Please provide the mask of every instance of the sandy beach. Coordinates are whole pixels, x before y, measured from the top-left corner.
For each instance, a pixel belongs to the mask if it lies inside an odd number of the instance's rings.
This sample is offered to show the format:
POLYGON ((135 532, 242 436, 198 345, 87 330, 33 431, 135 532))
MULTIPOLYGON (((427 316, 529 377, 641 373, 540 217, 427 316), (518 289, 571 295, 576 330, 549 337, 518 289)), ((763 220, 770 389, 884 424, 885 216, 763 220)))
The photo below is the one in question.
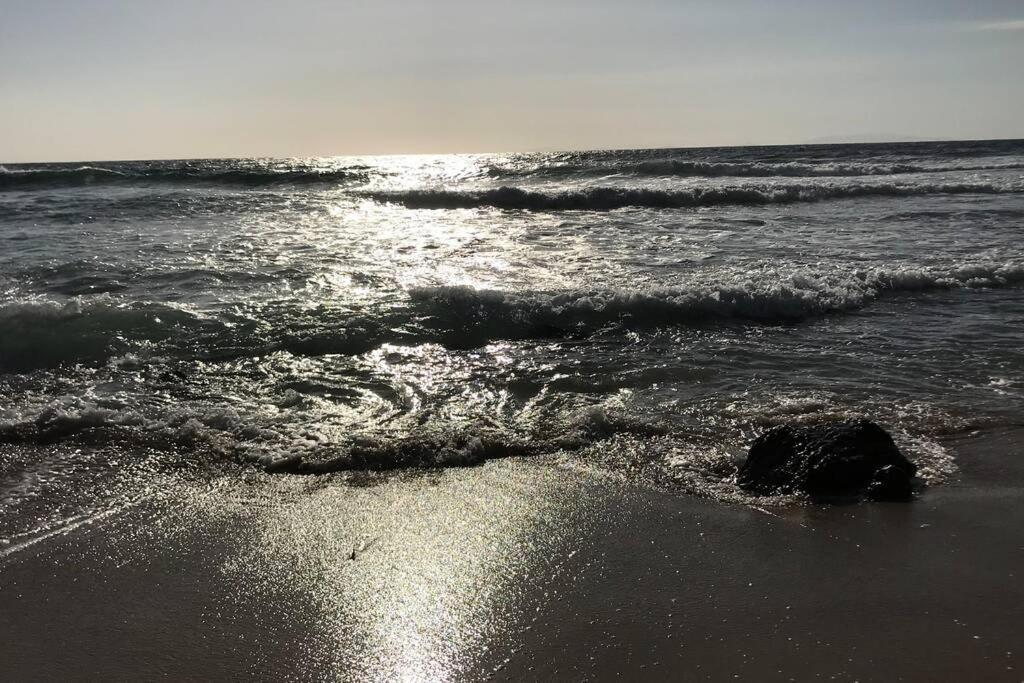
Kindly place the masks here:
POLYGON ((265 680, 571 680, 653 679, 762 680, 1021 680, 1024 594, 1021 584, 1024 463, 1019 457, 1022 431, 1001 431, 952 440, 961 473, 910 503, 755 508, 704 500, 611 477, 569 461, 510 459, 473 468, 357 478, 256 475, 190 485, 21 549, 8 547, 0 568, 0 667, 8 680, 187 680, 250 677, 265 680))

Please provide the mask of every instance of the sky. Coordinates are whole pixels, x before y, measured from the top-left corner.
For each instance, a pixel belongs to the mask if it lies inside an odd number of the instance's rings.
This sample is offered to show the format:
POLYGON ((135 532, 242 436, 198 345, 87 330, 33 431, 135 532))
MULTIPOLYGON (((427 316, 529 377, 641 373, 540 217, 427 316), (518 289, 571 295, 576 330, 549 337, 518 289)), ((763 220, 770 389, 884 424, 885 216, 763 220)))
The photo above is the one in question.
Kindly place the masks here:
POLYGON ((1020 0, 776 1, 621 0, 492 2, 488 0, 132 0, 0 0, 0 162, 172 158, 519 151, 801 143, 826 140, 1024 138, 1024 4, 1020 0))

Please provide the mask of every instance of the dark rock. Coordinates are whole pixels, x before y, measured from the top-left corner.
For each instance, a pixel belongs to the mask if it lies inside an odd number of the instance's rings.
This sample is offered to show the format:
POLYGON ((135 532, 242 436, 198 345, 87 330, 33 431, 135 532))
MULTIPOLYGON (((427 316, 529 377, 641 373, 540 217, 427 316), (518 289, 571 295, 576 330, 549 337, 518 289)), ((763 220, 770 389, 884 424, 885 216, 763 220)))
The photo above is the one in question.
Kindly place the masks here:
POLYGON ((877 499, 906 499, 912 495, 912 481, 917 467, 904 457, 886 431, 868 419, 816 425, 784 425, 776 427, 758 437, 751 446, 746 462, 740 468, 737 480, 740 487, 749 492, 764 495, 802 491, 817 497, 844 497, 865 495, 877 499))
POLYGON ((157 380, 166 383, 175 383, 187 381, 187 375, 179 370, 168 370, 158 374, 157 380))

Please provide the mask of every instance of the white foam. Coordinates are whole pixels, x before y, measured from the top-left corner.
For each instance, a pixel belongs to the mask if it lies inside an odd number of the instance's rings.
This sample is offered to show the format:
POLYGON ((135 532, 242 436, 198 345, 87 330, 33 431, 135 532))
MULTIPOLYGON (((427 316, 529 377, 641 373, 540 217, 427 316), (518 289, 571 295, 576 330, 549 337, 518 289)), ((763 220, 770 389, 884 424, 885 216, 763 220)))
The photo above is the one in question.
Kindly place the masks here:
POLYGON ((559 292, 507 291, 480 289, 464 286, 415 287, 408 291, 414 301, 431 304, 465 317, 479 316, 546 324, 572 324, 573 318, 629 316, 636 322, 666 323, 694 318, 733 317, 770 321, 798 319, 821 314, 858 309, 888 293, 957 288, 1004 287, 1024 282, 1024 264, 977 263, 948 268, 903 266, 828 273, 805 271, 785 273, 769 269, 758 272, 734 275, 731 281, 696 283, 688 287, 644 290, 574 290, 559 292))

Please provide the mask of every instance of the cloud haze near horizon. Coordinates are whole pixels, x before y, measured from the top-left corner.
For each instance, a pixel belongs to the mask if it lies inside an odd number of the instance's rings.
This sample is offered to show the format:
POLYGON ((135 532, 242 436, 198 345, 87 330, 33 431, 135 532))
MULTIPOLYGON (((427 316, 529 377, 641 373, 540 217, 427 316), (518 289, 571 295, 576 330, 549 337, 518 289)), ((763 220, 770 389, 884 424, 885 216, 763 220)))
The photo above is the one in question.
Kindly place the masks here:
POLYGON ((243 2, 71 0, 0 1, 0 161, 20 161, 494 151, 799 143, 823 139, 1024 137, 1024 9, 1016 2, 983 0, 974 4, 917 0, 902 3, 708 2, 665 0, 501 3, 464 0, 243 2))

